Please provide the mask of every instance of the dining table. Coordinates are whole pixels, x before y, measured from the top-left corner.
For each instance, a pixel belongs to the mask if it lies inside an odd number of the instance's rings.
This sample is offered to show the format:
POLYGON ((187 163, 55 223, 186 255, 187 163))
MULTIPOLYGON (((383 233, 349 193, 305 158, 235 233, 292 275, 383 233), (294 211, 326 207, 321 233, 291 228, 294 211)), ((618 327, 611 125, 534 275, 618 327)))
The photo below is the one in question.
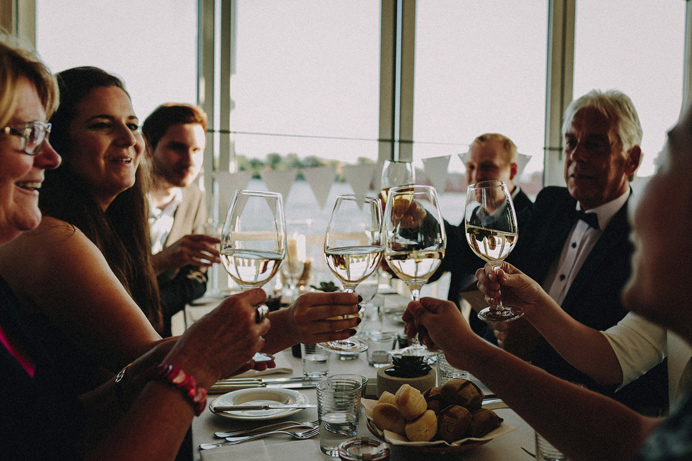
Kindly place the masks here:
MULTIPOLYGON (((279 460, 284 461, 299 460, 303 461, 337 459, 322 453, 318 436, 305 440, 295 440, 286 436, 269 437, 233 445, 206 450, 199 449, 200 444, 224 441, 214 436, 216 432, 251 429, 281 421, 316 422, 318 418, 317 407, 306 408, 283 418, 268 420, 237 419, 213 413, 208 406, 206 410, 192 422, 192 448, 194 461, 240 460, 259 461, 279 460)), ((472 449, 444 454, 423 451, 390 444, 390 460, 419 460, 423 459, 496 461, 505 460, 529 461, 535 458, 535 439, 534 430, 512 410, 501 403, 493 405, 493 410, 504 420, 503 424, 515 429, 472 449)), ((368 365, 366 354, 362 352, 356 359, 344 360, 332 352, 329 359, 329 375, 340 374, 351 374, 360 375, 368 379, 362 397, 377 400, 377 368, 368 365)), ((277 368, 260 373, 251 371, 242 376, 267 378, 302 377, 302 362, 289 348, 274 355, 277 368)), ((397 320, 396 308, 392 312, 391 305, 406 304, 407 298, 395 294, 382 305, 391 307, 382 315, 381 330, 403 332, 403 323, 397 320)), ((217 305, 220 299, 203 299, 194 305, 186 307, 186 323, 193 322, 217 305)), ((361 410, 357 437, 378 438, 368 429, 366 414, 361 410)), ((317 404, 315 388, 294 389, 303 395, 310 404, 317 404)), ((208 401, 210 405, 224 394, 208 395, 208 401)), ((471 377, 487 394, 492 393, 481 382, 471 377)))

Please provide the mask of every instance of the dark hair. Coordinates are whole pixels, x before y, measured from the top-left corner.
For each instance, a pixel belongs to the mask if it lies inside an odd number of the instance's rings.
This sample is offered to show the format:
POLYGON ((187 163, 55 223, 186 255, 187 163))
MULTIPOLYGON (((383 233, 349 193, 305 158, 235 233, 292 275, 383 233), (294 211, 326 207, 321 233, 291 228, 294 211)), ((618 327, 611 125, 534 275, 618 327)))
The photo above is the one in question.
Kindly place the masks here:
POLYGON ((68 160, 72 157, 69 128, 77 113, 76 106, 87 97, 93 88, 108 87, 118 87, 127 94, 124 84, 119 78, 95 67, 77 67, 56 74, 60 91, 60 105, 49 121, 53 124, 50 142, 66 161, 60 169, 47 171, 38 203, 43 213, 71 224, 82 231, 102 252, 111 269, 156 329, 160 331, 162 317, 157 282, 151 265, 148 220, 148 204, 145 193, 149 176, 146 163, 142 160, 136 173, 135 185, 119 194, 104 212, 82 179, 72 169, 68 160))
POLYGON ((142 132, 152 152, 155 150, 161 138, 163 137, 170 126, 180 124, 200 124, 205 132, 207 128, 207 115, 201 108, 192 105, 179 103, 167 103, 159 106, 148 116, 142 125, 142 132))

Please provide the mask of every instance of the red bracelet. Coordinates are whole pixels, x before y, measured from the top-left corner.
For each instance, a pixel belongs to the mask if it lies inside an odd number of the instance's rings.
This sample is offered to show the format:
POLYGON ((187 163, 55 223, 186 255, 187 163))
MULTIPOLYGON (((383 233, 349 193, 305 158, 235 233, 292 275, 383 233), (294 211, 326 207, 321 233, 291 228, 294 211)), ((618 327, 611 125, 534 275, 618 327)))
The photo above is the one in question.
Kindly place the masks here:
POLYGON ((206 404, 207 391, 204 387, 199 385, 194 377, 188 374, 177 365, 165 364, 161 364, 151 367, 142 373, 141 378, 145 380, 154 379, 167 383, 181 390, 193 407, 196 416, 198 416, 204 411, 206 404))

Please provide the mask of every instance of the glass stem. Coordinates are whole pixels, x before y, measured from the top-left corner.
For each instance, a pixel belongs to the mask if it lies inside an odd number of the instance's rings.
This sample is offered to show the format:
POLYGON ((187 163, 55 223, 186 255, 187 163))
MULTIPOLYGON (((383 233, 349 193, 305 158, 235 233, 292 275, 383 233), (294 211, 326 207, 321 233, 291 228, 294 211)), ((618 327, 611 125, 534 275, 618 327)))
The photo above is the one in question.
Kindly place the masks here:
MULTIPOLYGON (((420 299, 420 294, 421 286, 409 286, 411 293, 411 297, 413 301, 419 301, 420 299)), ((414 346, 419 346, 420 342, 418 338, 418 334, 416 334, 416 336, 411 339, 411 344, 414 346)))

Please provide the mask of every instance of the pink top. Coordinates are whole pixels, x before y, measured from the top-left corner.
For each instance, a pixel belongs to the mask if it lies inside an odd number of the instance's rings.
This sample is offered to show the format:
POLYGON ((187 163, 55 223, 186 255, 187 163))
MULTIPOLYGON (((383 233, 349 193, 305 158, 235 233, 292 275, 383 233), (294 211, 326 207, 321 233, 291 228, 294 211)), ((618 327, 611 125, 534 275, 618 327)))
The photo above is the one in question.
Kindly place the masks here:
POLYGON ((35 369, 35 365, 27 355, 19 348, 13 347, 3 330, 0 324, 0 341, 15 358, 23 367, 31 377, 34 377, 35 369))

